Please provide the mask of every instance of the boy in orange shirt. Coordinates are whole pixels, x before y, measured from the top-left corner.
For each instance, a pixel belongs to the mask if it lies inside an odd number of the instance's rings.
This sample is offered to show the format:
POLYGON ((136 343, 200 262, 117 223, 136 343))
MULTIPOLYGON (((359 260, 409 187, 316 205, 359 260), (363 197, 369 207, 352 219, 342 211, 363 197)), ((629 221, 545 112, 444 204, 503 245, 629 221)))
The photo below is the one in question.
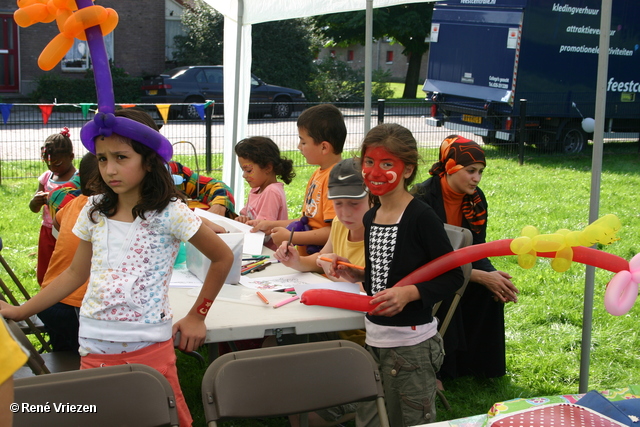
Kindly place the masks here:
MULTIPOLYGON (((328 240, 331 228, 331 222, 335 216, 335 211, 331 202, 327 197, 328 193, 328 180, 330 172, 334 165, 343 160, 341 156, 346 138, 346 126, 342 114, 338 108, 330 104, 320 104, 307 109, 299 117, 297 121, 299 140, 298 148, 308 163, 319 166, 308 181, 300 220, 307 223, 311 230, 305 231, 298 231, 294 233, 292 243, 298 246, 299 253, 303 256, 308 255, 307 246, 312 245, 322 247, 328 240)), ((277 221, 258 220, 247 222, 254 227, 252 231, 262 231, 271 236, 273 243, 278 247, 284 241, 289 240, 291 227, 285 228, 297 220, 283 220, 277 221)))

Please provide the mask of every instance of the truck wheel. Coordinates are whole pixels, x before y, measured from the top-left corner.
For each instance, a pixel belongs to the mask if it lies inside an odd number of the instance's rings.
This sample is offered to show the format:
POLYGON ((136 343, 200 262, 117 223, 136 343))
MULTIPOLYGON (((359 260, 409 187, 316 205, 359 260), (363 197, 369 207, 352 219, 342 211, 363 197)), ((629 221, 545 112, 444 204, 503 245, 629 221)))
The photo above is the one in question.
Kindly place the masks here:
POLYGON ((579 124, 569 124, 563 131, 560 143, 560 148, 563 154, 577 154, 582 152, 588 141, 588 136, 580 126, 579 124))

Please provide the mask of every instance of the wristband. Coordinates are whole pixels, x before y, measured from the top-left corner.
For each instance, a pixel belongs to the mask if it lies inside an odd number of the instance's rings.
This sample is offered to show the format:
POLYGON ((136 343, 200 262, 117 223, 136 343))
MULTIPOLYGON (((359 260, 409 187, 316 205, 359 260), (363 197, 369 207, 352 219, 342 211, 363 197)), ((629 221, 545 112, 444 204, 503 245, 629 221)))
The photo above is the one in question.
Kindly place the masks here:
POLYGON ((212 303, 213 305, 213 300, 211 300, 204 298, 202 303, 197 307, 197 311, 199 315, 200 314, 204 316, 206 316, 211 307, 212 303))

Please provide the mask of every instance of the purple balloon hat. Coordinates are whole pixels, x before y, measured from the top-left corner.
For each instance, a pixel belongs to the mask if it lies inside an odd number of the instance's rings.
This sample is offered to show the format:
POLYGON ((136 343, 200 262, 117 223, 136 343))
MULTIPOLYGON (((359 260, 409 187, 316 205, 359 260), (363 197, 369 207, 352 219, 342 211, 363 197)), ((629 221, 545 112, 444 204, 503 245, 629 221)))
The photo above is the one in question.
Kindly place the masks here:
MULTIPOLYGON (((92 120, 85 124, 81 130, 80 135, 83 144, 91 153, 95 154, 95 138, 99 136, 107 137, 114 133, 141 143, 154 150, 165 162, 169 162, 173 153, 173 148, 168 139, 155 130, 139 122, 123 117, 114 116, 115 102, 111 73, 102 33, 100 26, 94 26, 85 30, 87 40, 92 59, 98 104, 98 111, 92 120)), ((93 5, 92 0, 75 0, 79 10, 93 5)))

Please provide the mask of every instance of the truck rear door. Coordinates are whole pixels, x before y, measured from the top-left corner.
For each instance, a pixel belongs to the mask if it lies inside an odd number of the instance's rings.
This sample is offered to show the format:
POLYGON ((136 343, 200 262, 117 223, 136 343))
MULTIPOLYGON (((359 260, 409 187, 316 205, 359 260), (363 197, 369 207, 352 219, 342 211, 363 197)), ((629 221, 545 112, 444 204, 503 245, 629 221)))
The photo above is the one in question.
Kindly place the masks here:
POLYGON ((507 103, 512 105, 517 75, 517 60, 523 16, 524 1, 512 0, 506 8, 502 0, 502 8, 482 7, 464 7, 464 0, 448 1, 446 6, 436 5, 433 13, 429 59, 428 76, 423 88, 424 92, 445 94, 445 109, 451 107, 452 112, 462 113, 459 118, 464 121, 479 124, 482 116, 487 116, 484 107, 487 102, 507 103))

